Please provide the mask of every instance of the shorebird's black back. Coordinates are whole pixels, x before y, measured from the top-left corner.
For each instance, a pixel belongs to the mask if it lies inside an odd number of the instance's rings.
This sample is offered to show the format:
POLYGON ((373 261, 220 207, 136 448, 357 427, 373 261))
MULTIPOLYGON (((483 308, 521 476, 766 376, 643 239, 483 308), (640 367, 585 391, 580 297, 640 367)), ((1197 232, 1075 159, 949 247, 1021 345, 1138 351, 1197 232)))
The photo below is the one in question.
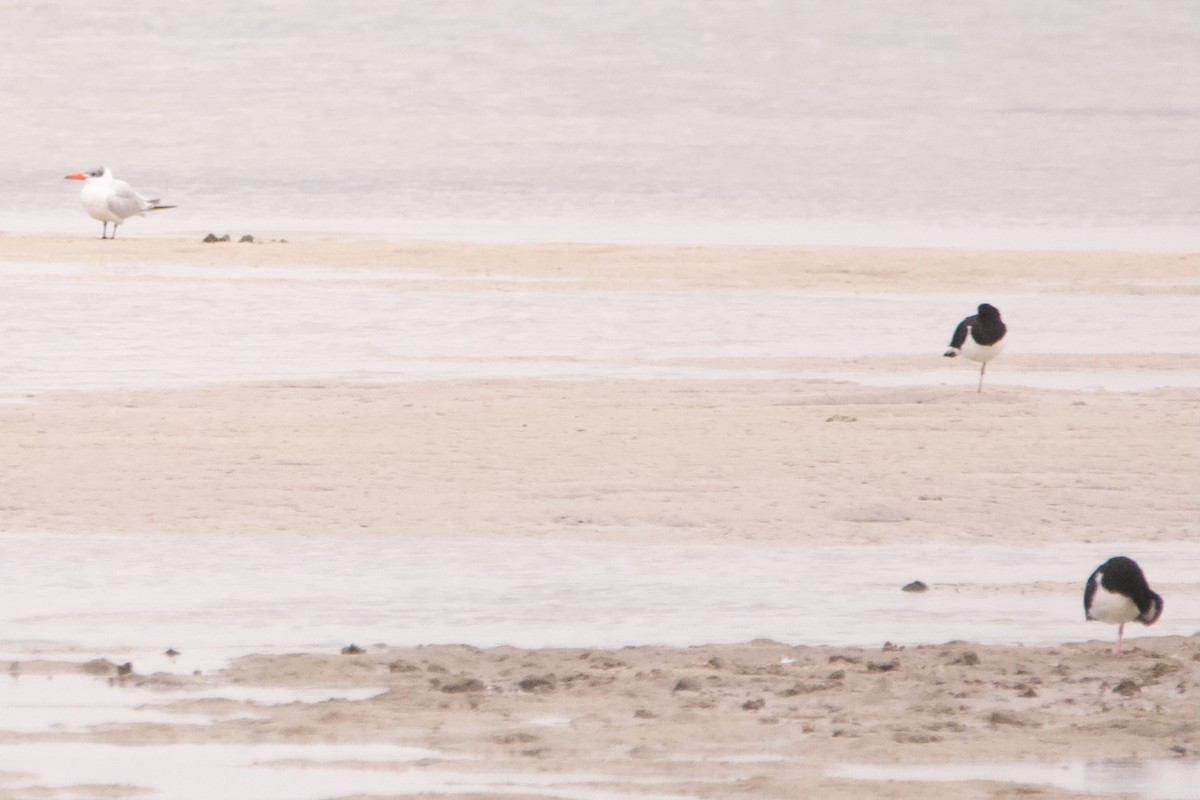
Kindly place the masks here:
POLYGON ((955 348, 962 348, 968 334, 968 329, 973 340, 980 345, 993 345, 1000 341, 1006 335, 1006 326, 1001 319, 1000 312, 992 305, 985 303, 978 306, 977 314, 967 317, 960 322, 953 335, 949 346, 955 348))
POLYGON ((1118 556, 1109 559, 1092 573, 1085 588, 1084 597, 1085 614, 1089 613, 1098 585, 1111 592, 1126 596, 1136 605, 1139 611, 1138 620, 1147 625, 1153 624, 1161 615, 1163 608, 1163 600, 1158 594, 1152 591, 1139 565, 1131 559, 1123 556, 1118 556))

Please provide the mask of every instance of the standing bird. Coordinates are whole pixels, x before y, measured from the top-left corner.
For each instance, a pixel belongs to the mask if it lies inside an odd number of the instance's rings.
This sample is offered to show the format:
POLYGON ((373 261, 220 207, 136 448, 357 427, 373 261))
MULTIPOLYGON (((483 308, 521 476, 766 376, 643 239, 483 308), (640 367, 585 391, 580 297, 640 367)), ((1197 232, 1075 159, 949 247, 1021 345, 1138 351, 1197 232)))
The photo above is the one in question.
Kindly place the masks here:
POLYGON ((999 355, 1003 349, 1007 327, 1001 319, 999 310, 990 304, 979 304, 977 314, 966 317, 957 326, 944 356, 953 358, 961 353, 971 360, 981 362, 980 378, 977 391, 981 392, 987 362, 999 355))
POLYGON ((1139 565, 1131 559, 1123 556, 1117 556, 1110 559, 1096 569, 1088 579, 1084 593, 1085 619, 1118 624, 1118 642, 1114 650, 1115 655, 1122 654, 1123 628, 1127 622, 1138 621, 1150 626, 1159 619, 1163 610, 1163 598, 1151 590, 1139 565))
POLYGON ((147 199, 134 190, 124 181, 115 179, 107 166, 89 171, 67 175, 64 179, 84 181, 81 197, 84 208, 92 217, 102 222, 102 239, 115 237, 117 227, 127 218, 136 215, 142 215, 147 211, 168 209, 176 206, 161 205, 159 199, 147 199), (112 237, 107 235, 107 226, 110 221, 113 225, 112 237))

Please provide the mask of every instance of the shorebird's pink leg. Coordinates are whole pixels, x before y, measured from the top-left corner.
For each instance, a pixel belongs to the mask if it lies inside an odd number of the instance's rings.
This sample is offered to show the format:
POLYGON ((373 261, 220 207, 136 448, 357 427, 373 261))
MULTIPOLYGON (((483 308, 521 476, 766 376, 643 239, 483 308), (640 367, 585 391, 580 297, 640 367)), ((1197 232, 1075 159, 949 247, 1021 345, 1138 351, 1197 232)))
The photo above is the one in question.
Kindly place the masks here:
POLYGON ((1123 631, 1124 625, 1123 623, 1119 625, 1118 632, 1118 642, 1114 650, 1114 655, 1120 656, 1123 652, 1123 631))
POLYGON ((986 363, 988 362, 983 362, 981 366, 980 377, 978 386, 977 393, 981 393, 985 370, 986 370, 986 363))

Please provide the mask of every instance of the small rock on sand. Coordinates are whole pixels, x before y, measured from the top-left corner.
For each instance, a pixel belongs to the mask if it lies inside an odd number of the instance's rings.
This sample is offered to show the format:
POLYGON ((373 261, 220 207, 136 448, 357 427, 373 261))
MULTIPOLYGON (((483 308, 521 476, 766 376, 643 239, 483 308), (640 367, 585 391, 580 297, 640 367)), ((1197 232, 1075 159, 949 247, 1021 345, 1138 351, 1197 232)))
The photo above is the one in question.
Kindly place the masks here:
POLYGON ((557 685, 557 681, 554 675, 546 675, 542 676, 530 676, 519 681, 518 686, 524 692, 544 693, 554 691, 557 685))
POLYGON ((81 665, 81 670, 87 674, 98 675, 108 675, 116 673, 118 669, 118 665, 106 659, 94 659, 81 665))
POLYGON ((465 678, 461 680, 441 686, 441 691, 445 693, 473 693, 485 691, 485 684, 481 681, 475 678, 465 678))

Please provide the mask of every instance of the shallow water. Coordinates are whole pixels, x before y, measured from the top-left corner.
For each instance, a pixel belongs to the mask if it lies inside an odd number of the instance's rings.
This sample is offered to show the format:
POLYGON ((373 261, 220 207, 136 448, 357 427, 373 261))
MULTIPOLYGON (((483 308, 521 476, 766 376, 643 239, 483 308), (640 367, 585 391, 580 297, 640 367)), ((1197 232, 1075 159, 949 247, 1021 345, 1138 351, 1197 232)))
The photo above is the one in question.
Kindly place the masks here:
POLYGON ((292 650, 336 652, 344 645, 462 643, 477 645, 616 647, 634 644, 690 645, 767 638, 795 644, 863 645, 939 643, 958 639, 984 643, 1052 644, 1091 638, 1115 640, 1114 627, 1082 621, 1082 583, 1093 566, 1118 551, 1135 555, 1155 584, 1177 584, 1167 598, 1167 614, 1152 628, 1130 628, 1129 636, 1191 634, 1200 629, 1200 544, 1013 547, 937 545, 850 547, 655 544, 271 537, 156 537, 11 533, 0 536, 6 557, 0 563, 0 648, 11 657, 38 652, 50 657, 83 660, 98 656, 133 662, 138 672, 204 670, 243 653, 292 650), (934 587, 924 595, 900 592, 900 586, 917 578, 934 587), (182 652, 175 660, 161 656, 168 647, 182 652), (1062 588, 1033 588, 1033 582, 1049 582, 1062 588))
MULTIPOLYGON (((69 787, 106 784, 142 787, 149 797, 210 800, 214 786, 219 786, 222 800, 258 800, 265 796, 282 800, 318 800, 350 793, 395 795, 440 792, 516 794, 531 792, 574 800, 606 800, 617 797, 649 798, 654 795, 608 793, 588 785, 605 781, 604 775, 518 773, 498 775, 475 774, 453 768, 460 758, 430 750, 381 743, 278 745, 179 744, 123 746, 62 740, 0 744, 0 785, 5 788, 56 787, 55 797, 91 797, 90 789, 69 787)), ((241 686, 182 690, 126 685, 87 675, 16 675, 0 680, 0 731, 24 734, 83 733, 97 726, 121 724, 203 726, 218 720, 255 718, 254 707, 287 703, 318 703, 333 699, 361 700, 381 693, 383 689, 338 689, 241 686), (164 708, 173 702, 221 698, 247 703, 247 708, 229 713, 177 713, 164 708)), ((652 783, 634 780, 634 788, 652 783)), ((559 724, 555 719, 532 724, 559 724)))
POLYGON ((115 724, 156 724, 205 725, 214 721, 210 715, 172 713, 143 706, 159 699, 148 690, 120 688, 110 685, 107 679, 77 675, 40 675, 20 676, 15 674, 7 678, 0 678, 0 731, 20 733, 81 732, 98 725, 115 724))
MULTIPOLYGON (((31 271, 23 264, 0 264, 0 396, 53 390, 186 386, 222 382, 295 379, 397 382, 473 378, 568 379, 637 378, 683 379, 813 377, 869 382, 971 385, 978 370, 940 357, 955 323, 978 303, 978 297, 953 294, 911 295, 745 291, 716 292, 414 291, 388 284, 348 285, 301 277, 299 283, 273 284, 177 279, 166 281, 59 280, 55 265, 31 271), (910 356, 929 355, 927 371, 867 374, 726 368, 667 362, 684 359, 910 356)), ((1003 309, 1011 330, 1010 350, 1038 354, 1200 353, 1200 297, 998 293, 988 299, 1003 309)), ((997 366, 990 372, 996 382, 1064 389, 1134 390, 1200 386, 1200 371, 1136 370, 1021 373, 997 366)), ((304 277, 305 270, 277 270, 275 274, 304 277)))
MULTIPOLYGON (((621 792, 595 788, 611 779, 596 773, 520 773, 480 774, 453 769, 454 761, 443 754, 418 748, 379 744, 263 745, 178 744, 130 747, 87 743, 41 742, 0 745, 0 772, 11 771, 23 776, 2 781, 5 788, 56 787, 53 797, 71 800, 94 797, 86 786, 110 784, 143 788, 150 800, 212 800, 215 786, 222 800, 321 800, 352 795, 489 794, 562 798, 566 800, 668 800, 667 796, 637 792, 652 787, 655 781, 621 778, 621 792)), ((669 795, 669 800, 687 796, 669 795)))
POLYGON ((1200 13, 1192 0, 1052 1, 1034 15, 1001 0, 963 4, 926 0, 797 4, 789 0, 554 3, 537 0, 246 3, 239 0, 57 0, 16 5, 0 30, 0 111, 11 145, 1 158, 0 194, 8 198, 4 226, 95 236, 95 224, 80 208, 77 185, 61 176, 102 163, 178 208, 126 224, 121 235, 289 230, 458 239, 707 241, 1193 248, 1200 223, 1200 151, 1194 131, 1200 114, 1200 13))
MULTIPOLYGON (((171 703, 211 699, 226 699, 255 707, 296 703, 318 703, 338 699, 354 701, 368 699, 384 692, 384 688, 262 687, 232 686, 209 690, 199 689, 182 690, 129 685, 103 677, 72 674, 22 674, 17 669, 7 678, 0 677, 0 730, 20 733, 61 732, 81 732, 98 725, 119 724, 153 724, 208 725, 218 718, 229 719, 229 715, 174 713, 160 708, 171 703)), ((253 711, 240 711, 232 716, 240 718, 254 717, 253 711)))
POLYGON ((1052 786, 1074 792, 1105 795, 1118 795, 1145 800, 1200 800, 1200 762, 1178 761, 1142 761, 1134 759, 1127 761, 1077 762, 1057 764, 1020 763, 931 765, 842 765, 834 771, 838 776, 878 781, 935 781, 939 782, 988 781, 1052 786))

